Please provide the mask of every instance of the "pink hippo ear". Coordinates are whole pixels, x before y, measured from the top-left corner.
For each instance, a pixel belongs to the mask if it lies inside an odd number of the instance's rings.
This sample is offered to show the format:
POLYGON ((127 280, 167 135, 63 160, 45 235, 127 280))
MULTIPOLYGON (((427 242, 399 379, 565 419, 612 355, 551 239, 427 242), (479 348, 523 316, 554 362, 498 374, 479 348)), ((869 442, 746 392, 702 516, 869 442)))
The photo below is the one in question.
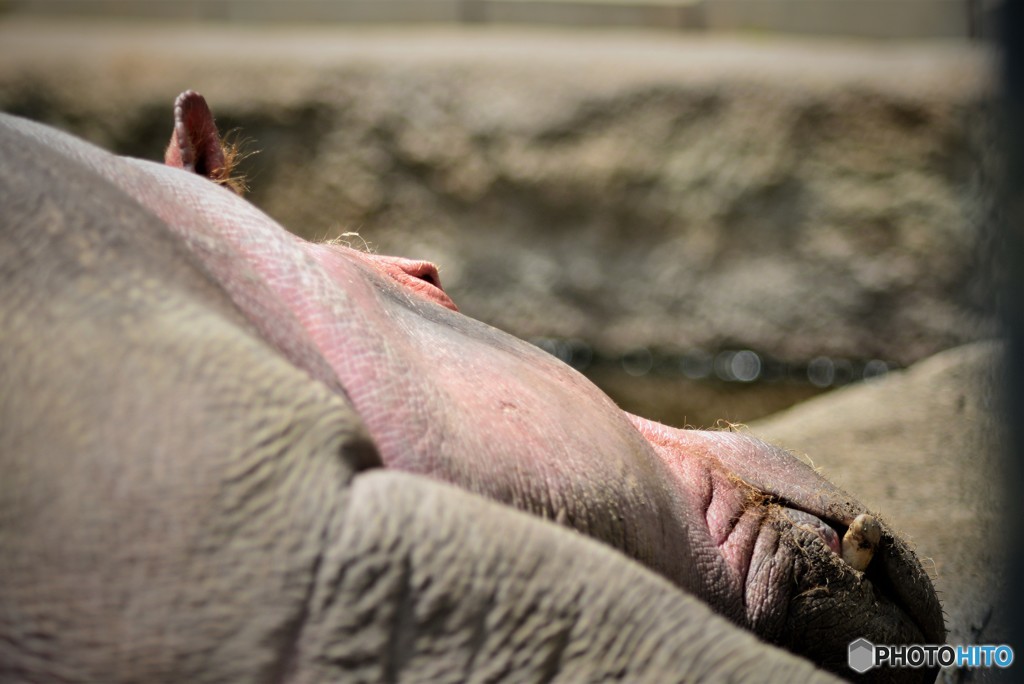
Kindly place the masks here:
POLYGON ((204 176, 217 183, 226 185, 238 194, 242 194, 245 188, 241 180, 231 176, 237 153, 233 147, 225 147, 217 129, 212 113, 203 96, 189 89, 178 96, 174 106, 174 126, 172 136, 164 157, 165 164, 204 176))

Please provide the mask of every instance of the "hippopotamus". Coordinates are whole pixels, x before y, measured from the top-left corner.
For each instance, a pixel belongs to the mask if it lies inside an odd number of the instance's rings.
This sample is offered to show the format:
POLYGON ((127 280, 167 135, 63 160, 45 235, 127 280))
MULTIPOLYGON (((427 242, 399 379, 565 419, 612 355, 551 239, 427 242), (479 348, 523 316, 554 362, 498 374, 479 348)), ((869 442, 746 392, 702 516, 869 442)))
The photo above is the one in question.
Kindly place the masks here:
MULTIPOLYGON (((300 240, 224 184, 232 173, 206 100, 191 90, 178 97, 165 164, 118 156, 40 124, 1 114, 0 377, 0 681, 200 682, 437 681, 832 681, 826 670, 848 678, 847 645, 861 636, 876 644, 944 642, 941 606, 919 560, 885 522, 788 453, 735 431, 680 430, 627 414, 578 372, 538 348, 458 312, 432 263, 300 240)), ((870 677, 914 681, 934 679, 935 669, 871 670, 870 677)))

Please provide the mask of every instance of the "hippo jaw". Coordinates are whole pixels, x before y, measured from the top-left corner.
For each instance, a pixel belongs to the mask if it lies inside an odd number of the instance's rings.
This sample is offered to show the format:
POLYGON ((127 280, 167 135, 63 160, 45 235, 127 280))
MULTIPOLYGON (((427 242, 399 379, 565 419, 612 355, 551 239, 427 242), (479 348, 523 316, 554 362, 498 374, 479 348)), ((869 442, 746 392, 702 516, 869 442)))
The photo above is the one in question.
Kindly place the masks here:
MULTIPOLYGON (((689 586, 729 617, 766 639, 844 677, 853 675, 847 664, 847 644, 862 637, 876 644, 940 644, 946 639, 941 608, 931 582, 916 556, 885 523, 867 514, 864 507, 787 452, 735 432, 678 430, 632 416, 635 427, 646 437, 671 472, 681 492, 687 492, 707 524, 705 544, 713 550, 704 565, 716 579, 697 578, 701 586, 689 586), (866 518, 881 527, 876 550, 863 571, 843 559, 851 525, 857 533, 866 518), (731 580, 723 584, 719 578, 723 574, 731 580), (724 585, 733 597, 722 595, 724 585)), ((873 670, 869 675, 908 681, 933 680, 937 671, 905 670, 873 670)))
MULTIPOLYGON (((849 676, 846 644, 863 637, 875 644, 938 644, 946 641, 941 609, 929 579, 913 553, 884 525, 878 551, 863 572, 846 562, 829 541, 845 531, 840 521, 822 520, 832 533, 823 533, 808 526, 805 512, 795 520, 785 502, 768 503, 754 541, 753 559, 747 570, 745 590, 750 627, 764 638, 797 653, 838 675, 849 676), (779 582, 779 572, 788 574, 787 581, 779 582), (762 596, 768 599, 763 605, 757 605, 762 596)), ((933 681, 938 670, 893 669, 869 673, 893 681, 933 681)))

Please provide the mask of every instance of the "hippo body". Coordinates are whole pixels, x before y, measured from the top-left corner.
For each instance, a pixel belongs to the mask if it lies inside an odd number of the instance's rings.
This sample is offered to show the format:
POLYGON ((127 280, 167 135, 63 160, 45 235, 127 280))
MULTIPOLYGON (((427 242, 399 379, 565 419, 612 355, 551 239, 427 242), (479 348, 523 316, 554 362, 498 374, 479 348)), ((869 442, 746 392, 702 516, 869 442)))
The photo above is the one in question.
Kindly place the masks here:
MULTIPOLYGON (((779 449, 733 433, 676 430, 625 414, 583 376, 533 346, 456 312, 432 264, 302 241, 189 163, 188 149, 170 166, 116 156, 38 124, 0 115, 0 201, 4 207, 0 363, 0 473, 0 681, 246 681, 554 679, 828 681, 812 664, 755 639, 748 631, 846 676, 846 644, 862 635, 875 643, 942 643, 940 606, 919 561, 887 527, 872 564, 863 572, 842 562, 838 538, 866 508, 779 449)), ((893 669, 871 675, 927 681, 935 671, 893 669)))

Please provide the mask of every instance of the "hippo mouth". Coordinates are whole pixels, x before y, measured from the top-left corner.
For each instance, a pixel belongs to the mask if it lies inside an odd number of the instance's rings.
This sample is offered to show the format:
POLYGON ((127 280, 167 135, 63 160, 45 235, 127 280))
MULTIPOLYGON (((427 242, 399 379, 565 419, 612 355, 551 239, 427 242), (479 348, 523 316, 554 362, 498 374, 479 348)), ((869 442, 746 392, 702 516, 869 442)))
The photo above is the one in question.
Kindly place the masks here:
POLYGON ((745 592, 750 626, 762 636, 841 676, 866 681, 932 682, 938 669, 875 669, 858 678, 848 667, 848 643, 862 637, 875 644, 939 644, 946 640, 941 610, 929 580, 912 552, 884 523, 869 515, 860 515, 848 525, 808 512, 788 501, 768 499, 763 510, 763 520, 753 540, 753 559, 746 570, 745 592), (865 518, 878 527, 871 550, 864 552, 860 534, 865 518), (769 604, 785 605, 783 611, 757 605, 757 597, 769 596, 769 604), (779 568, 789 568, 789 582, 780 582, 775 574, 779 568), (760 615, 771 615, 769 625, 760 615), (767 561, 758 563, 759 553, 767 561))
POLYGON ((631 420, 670 471, 681 500, 697 505, 692 513, 704 515, 706 540, 714 557, 701 555, 698 586, 688 585, 685 573, 678 582, 684 588, 701 592, 718 611, 752 630, 756 634, 847 679, 900 681, 934 681, 937 670, 874 668, 860 678, 848 667, 848 645, 860 637, 876 644, 941 644, 946 640, 942 611, 931 581, 915 555, 887 524, 868 513, 865 507, 790 453, 747 435, 731 431, 680 430, 630 415, 631 420), (722 587, 728 585, 732 593, 723 600, 722 587))

